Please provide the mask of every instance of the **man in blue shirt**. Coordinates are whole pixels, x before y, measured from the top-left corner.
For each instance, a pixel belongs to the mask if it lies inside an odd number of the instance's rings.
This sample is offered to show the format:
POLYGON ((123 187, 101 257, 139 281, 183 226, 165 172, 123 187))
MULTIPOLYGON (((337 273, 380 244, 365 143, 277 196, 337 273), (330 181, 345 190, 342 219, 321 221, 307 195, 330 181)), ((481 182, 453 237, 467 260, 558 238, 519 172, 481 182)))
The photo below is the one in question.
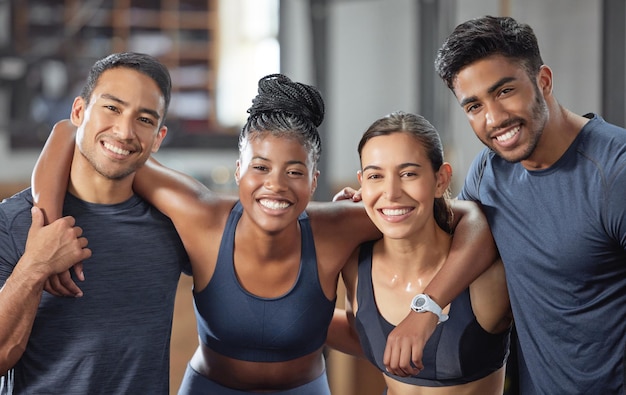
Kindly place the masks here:
POLYGON ((132 187, 135 172, 159 147, 168 130, 163 124, 169 103, 171 84, 168 70, 151 56, 133 53, 112 54, 95 63, 80 96, 75 99, 71 112, 71 121, 78 129, 72 162, 62 218, 44 227, 43 213, 34 207, 30 188, 0 203, 0 362, 0 393, 117 394, 167 394, 169 390, 169 354, 174 300, 181 271, 188 259, 174 226, 169 219, 134 193, 132 187), (44 291, 45 283, 78 262, 82 262, 84 271, 78 270, 71 280, 76 297, 58 297, 44 291), (82 280, 79 288, 72 282, 82 280))
POLYGON ((473 162, 459 198, 480 202, 487 217, 504 264, 518 338, 521 394, 615 394, 624 392, 626 333, 626 166, 626 131, 593 114, 579 116, 562 107, 554 96, 552 70, 543 63, 532 28, 509 17, 486 17, 460 23, 439 50, 436 62, 437 72, 456 97, 476 135, 486 147, 473 162))

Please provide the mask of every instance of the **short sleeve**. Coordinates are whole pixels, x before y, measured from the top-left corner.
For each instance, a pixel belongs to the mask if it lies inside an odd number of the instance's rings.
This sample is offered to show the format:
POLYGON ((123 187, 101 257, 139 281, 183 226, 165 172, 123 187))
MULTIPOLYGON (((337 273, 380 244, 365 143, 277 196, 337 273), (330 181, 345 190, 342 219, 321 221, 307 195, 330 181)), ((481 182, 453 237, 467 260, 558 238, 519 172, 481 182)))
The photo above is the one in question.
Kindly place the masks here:
POLYGON ((479 194, 479 188, 483 173, 489 156, 490 150, 485 148, 475 157, 469 169, 463 186, 458 196, 458 199, 463 200, 480 201, 479 194))
POLYGON ((608 235, 620 245, 622 249, 626 251, 626 160, 609 180, 602 213, 604 226, 608 235))

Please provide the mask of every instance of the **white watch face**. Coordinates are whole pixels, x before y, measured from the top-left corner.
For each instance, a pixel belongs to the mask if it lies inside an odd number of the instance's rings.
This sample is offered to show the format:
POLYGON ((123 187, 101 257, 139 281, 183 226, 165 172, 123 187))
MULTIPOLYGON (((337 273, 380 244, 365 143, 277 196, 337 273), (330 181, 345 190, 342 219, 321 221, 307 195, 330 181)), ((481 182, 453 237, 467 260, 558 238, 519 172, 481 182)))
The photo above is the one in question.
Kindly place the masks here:
POLYGON ((416 306, 419 308, 423 307, 426 303, 426 299, 423 297, 421 297, 416 300, 416 306))

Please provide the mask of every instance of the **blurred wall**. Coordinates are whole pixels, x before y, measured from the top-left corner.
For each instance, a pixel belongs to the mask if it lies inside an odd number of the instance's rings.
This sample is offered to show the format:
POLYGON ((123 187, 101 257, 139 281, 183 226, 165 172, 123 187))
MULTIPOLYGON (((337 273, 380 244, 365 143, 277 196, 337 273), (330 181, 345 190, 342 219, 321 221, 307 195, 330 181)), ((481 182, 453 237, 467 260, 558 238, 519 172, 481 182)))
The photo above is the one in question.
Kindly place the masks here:
MULTIPOLYGON (((329 2, 328 13, 327 63, 325 67, 327 85, 324 93, 327 104, 325 154, 328 166, 322 177, 326 177, 333 188, 355 184, 358 161, 356 146, 361 135, 373 120, 395 110, 420 112, 420 105, 418 95, 420 87, 416 68, 423 53, 417 52, 419 36, 416 22, 419 18, 417 0, 374 0, 360 1, 338 0, 329 2)), ((580 114, 601 109, 601 0, 463 0, 454 2, 456 10, 450 30, 457 24, 467 19, 485 15, 510 15, 532 26, 538 37, 544 60, 554 70, 556 95, 562 104, 580 114)), ((470 162, 481 147, 453 96, 449 92, 448 130, 439 130, 445 137, 447 159, 453 164, 455 177, 454 190, 460 187, 470 162)), ((288 42, 283 65, 283 72, 315 82, 312 72, 300 74, 298 65, 306 64, 308 69, 313 62, 310 48, 288 42)), ((307 8, 294 6, 287 19, 299 20, 307 8)), ((292 23, 299 35, 295 40, 307 41, 296 24, 292 23)), ((297 0, 293 3, 309 3, 303 0, 297 0)), ((286 32, 285 37, 294 37, 286 32)))
MULTIPOLYGON (((418 95, 420 87, 416 70, 421 54, 416 50, 419 38, 417 31, 418 9, 416 0, 336 0, 327 3, 327 62, 325 66, 327 114, 325 124, 324 158, 326 165, 323 175, 332 188, 355 184, 358 165, 356 145, 361 134, 373 120, 393 110, 420 111, 418 95)), ((538 36, 545 62, 555 70, 555 90, 561 103, 580 113, 600 110, 601 51, 601 0, 465 0, 456 2, 455 22, 482 15, 507 13, 533 26, 538 36)), ((281 71, 300 81, 315 83, 314 60, 310 40, 309 0, 291 0, 283 3, 282 38, 281 71)), ((460 183, 472 158, 481 147, 450 93, 449 129, 441 132, 452 137, 446 139, 447 158, 454 166, 456 184, 460 183)), ((237 154, 231 151, 204 149, 164 149, 156 155, 165 163, 202 178, 215 167, 232 168, 237 154)), ((10 151, 6 130, 0 130, 0 182, 21 182, 28 181, 38 150, 10 151)), ((11 99, 0 91, 0 109, 5 108, 11 99)), ((6 125, 7 114, 0 112, 0 125, 6 125)))

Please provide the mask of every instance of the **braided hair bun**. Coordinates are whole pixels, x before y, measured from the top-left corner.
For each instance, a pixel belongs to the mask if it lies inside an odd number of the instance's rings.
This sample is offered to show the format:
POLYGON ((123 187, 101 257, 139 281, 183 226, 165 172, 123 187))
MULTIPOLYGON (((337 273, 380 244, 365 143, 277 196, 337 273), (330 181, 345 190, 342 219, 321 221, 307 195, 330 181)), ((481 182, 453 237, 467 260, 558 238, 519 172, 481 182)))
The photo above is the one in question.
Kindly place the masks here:
POLYGON ((266 112, 281 112, 290 114, 301 117, 308 120, 316 127, 320 126, 324 118, 324 103, 320 93, 315 87, 301 83, 291 81, 287 76, 280 74, 272 74, 262 78, 258 84, 258 95, 252 100, 252 106, 248 109, 248 113, 253 117, 266 112))
POLYGON ((252 133, 268 133, 273 135, 296 138, 305 146, 312 156, 314 163, 318 162, 321 152, 321 140, 317 128, 323 122, 325 109, 322 97, 318 89, 313 86, 293 81, 284 75, 280 74, 271 74, 260 79, 258 83, 258 94, 252 101, 252 105, 247 111, 249 115, 246 123, 242 129, 239 139, 239 146, 241 151, 252 133))

